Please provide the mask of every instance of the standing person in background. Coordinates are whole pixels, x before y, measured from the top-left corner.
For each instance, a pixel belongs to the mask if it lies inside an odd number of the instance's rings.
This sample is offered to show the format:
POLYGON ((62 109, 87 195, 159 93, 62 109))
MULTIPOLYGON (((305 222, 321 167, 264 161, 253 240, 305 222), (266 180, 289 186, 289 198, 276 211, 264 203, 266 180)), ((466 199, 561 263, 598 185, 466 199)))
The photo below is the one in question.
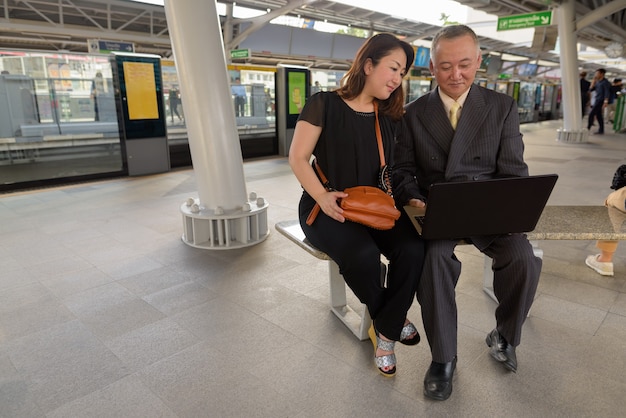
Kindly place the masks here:
POLYGON ((234 101, 236 117, 243 117, 245 113, 245 106, 247 99, 247 95, 246 91, 245 86, 241 85, 241 81, 239 77, 237 77, 234 84, 231 87, 231 93, 234 97, 234 101))
POLYGON ((311 95, 312 95, 318 92, 322 91, 321 86, 319 82, 320 81, 315 81, 313 86, 311 88, 311 95))
POLYGON ((91 96, 90 96, 93 101, 94 105, 94 121, 99 121, 100 119, 98 103, 98 96, 104 93, 104 81, 102 73, 98 71, 95 76, 94 80, 92 81, 91 92, 91 96))
MULTIPOLYGON (((515 100, 509 96, 473 84, 482 59, 478 39, 474 31, 466 25, 444 26, 434 37, 431 46, 430 68, 438 87, 406 106, 405 127, 398 139, 393 181, 396 201, 399 205, 424 206, 427 202, 430 185, 435 183, 480 180, 504 177, 528 176, 528 168, 523 158, 524 145, 520 131, 518 111, 515 100)), ((533 302, 542 266, 525 234, 462 237, 492 259, 494 293, 499 301, 495 313, 496 327, 485 337, 491 357, 509 371, 517 372, 516 346, 520 344, 522 327, 533 302)), ((445 400, 452 394, 452 381, 457 361, 457 335, 458 323, 455 290, 461 271, 461 264, 454 252, 459 240, 427 240, 423 274, 418 285, 417 298, 420 304, 424 326, 431 350, 432 361, 424 379, 424 396, 436 400, 445 400)), ((458 202, 465 206, 473 202, 458 202)))
POLYGON ((345 219, 338 200, 347 196, 342 190, 355 186, 390 187, 387 181, 381 186, 381 162, 376 131, 380 128, 385 160, 389 166, 393 165, 393 147, 402 116, 404 99, 402 81, 413 61, 413 47, 389 33, 382 33, 369 38, 360 48, 351 67, 343 78, 340 88, 334 91, 317 93, 307 100, 297 121, 289 154, 289 164, 304 190, 299 205, 300 224, 308 240, 336 262, 345 281, 362 303, 366 305, 373 322, 369 334, 375 348, 374 361, 380 372, 388 378, 396 374, 395 341, 414 346, 421 339, 415 327, 406 317, 412 303, 421 272, 423 257, 423 242, 416 233, 407 215, 403 213, 391 230, 378 230, 345 219), (381 284, 380 262, 381 253, 389 260, 387 286, 381 284), (311 164, 312 155, 333 188, 327 189, 311 164), (307 219, 317 203, 321 209, 312 224, 307 219))
POLYGON ((178 107, 181 103, 180 92, 177 85, 175 85, 170 89, 168 98, 169 100, 169 104, 171 119, 172 123, 174 123, 174 113, 178 117, 179 121, 183 120, 179 112, 178 107))
POLYGON ((610 95, 609 102, 607 108, 607 118, 609 122, 613 123, 615 114, 617 99, 621 92, 623 87, 622 85, 622 81, 620 78, 616 78, 613 82, 610 89, 610 95))
POLYGON ((590 130, 593 125, 594 116, 598 120, 599 128, 595 133, 598 134, 604 134, 604 118, 603 116, 604 108, 608 105, 610 96, 610 82, 605 78, 606 70, 601 68, 596 71, 589 90, 595 92, 594 98, 588 120, 588 125, 587 129, 590 130))
POLYGON ((590 81, 586 80, 587 72, 583 70, 580 74, 580 89, 581 93, 582 113, 582 117, 584 118, 590 99, 590 81))

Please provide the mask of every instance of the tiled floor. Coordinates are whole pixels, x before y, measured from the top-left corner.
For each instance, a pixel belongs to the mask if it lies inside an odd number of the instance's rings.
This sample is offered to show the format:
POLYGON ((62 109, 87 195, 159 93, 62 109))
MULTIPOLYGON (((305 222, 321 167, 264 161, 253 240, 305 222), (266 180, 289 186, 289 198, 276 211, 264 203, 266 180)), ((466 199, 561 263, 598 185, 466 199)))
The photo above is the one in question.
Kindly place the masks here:
MULTIPOLYGON (((539 417, 558 416, 619 417, 626 412, 626 248, 620 246, 615 261, 615 278, 601 277, 584 265, 584 256, 595 251, 592 241, 541 242, 545 264, 536 301, 525 326, 522 344, 518 349, 519 373, 507 373, 489 357, 483 337, 494 327, 494 303, 481 289, 483 257, 469 246, 458 247, 458 255, 464 266, 457 293, 459 308, 459 360, 452 397, 446 402, 432 402, 422 396, 422 380, 430 361, 427 344, 397 347, 398 375, 386 380, 374 369, 372 344, 358 341, 328 310, 327 265, 292 244, 272 228, 276 221, 295 218, 300 188, 283 157, 244 163, 247 188, 270 201, 268 215, 272 232, 263 243, 244 249, 225 251, 196 250, 181 242, 182 224, 179 206, 187 197, 196 195, 193 170, 0 196, 0 417, 412 417, 485 416, 539 417)), ((523 126, 531 174, 556 172, 561 176, 549 204, 602 204, 616 166, 626 163, 626 135, 592 136, 588 144, 566 144, 555 141, 559 121, 523 126)), ((410 316, 422 330, 417 303, 410 316)))

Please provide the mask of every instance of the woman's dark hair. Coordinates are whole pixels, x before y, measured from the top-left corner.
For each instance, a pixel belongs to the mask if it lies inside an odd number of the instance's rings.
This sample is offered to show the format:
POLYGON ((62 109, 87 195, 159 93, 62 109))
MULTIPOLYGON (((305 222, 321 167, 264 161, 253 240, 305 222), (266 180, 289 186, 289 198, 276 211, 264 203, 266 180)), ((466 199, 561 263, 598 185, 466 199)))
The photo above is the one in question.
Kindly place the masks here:
MULTIPOLYGON (((365 67, 368 59, 371 59, 374 66, 378 65, 381 59, 388 55, 394 50, 400 48, 405 52, 407 59, 406 63, 405 74, 408 74, 409 70, 413 63, 414 57, 414 50, 412 46, 406 42, 399 39, 394 35, 389 33, 380 33, 368 39, 361 47, 358 51, 351 67, 341 80, 341 85, 337 90, 339 96, 349 100, 359 95, 362 91, 364 87, 366 78, 365 67)), ((379 111, 397 120, 401 118, 404 112, 404 92, 401 85, 385 100, 379 101, 379 111)))

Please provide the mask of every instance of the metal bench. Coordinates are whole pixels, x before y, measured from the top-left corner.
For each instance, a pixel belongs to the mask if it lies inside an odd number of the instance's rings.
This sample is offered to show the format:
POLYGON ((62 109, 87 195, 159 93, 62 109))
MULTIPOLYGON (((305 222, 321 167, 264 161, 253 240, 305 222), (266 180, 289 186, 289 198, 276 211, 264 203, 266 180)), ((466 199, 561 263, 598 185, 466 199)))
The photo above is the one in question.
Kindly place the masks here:
MULTIPOLYGON (((626 222, 617 232, 609 217, 607 208, 603 206, 547 206, 544 210, 535 230, 526 234, 534 247, 534 252, 537 257, 543 258, 543 252, 538 245, 538 241, 545 240, 626 240, 626 222)), ((323 252, 315 248, 307 241, 297 220, 280 221, 274 226, 280 233, 317 258, 329 261, 329 269, 331 311, 361 340, 368 339, 367 331, 371 324, 371 319, 364 305, 361 314, 354 311, 346 302, 346 286, 336 263, 323 252)), ((493 274, 491 258, 485 256, 483 279, 483 289, 493 300, 497 302, 493 289, 493 274)))
MULTIPOLYGON (((605 206, 546 206, 534 230, 526 234, 534 248, 534 252, 537 257, 543 258, 543 252, 539 247, 539 241, 546 240, 626 240, 626 223, 617 232, 609 217, 608 210, 605 206)), ((491 267, 492 263, 490 258, 485 256, 483 289, 493 300, 497 302, 493 289, 493 272, 491 267)))
POLYGON ((329 265, 330 298, 331 310, 361 341, 369 339, 368 330, 371 325, 371 319, 366 307, 362 305, 361 313, 357 312, 347 304, 345 281, 339 271, 338 265, 323 252, 314 247, 307 241, 298 221, 296 220, 280 221, 274 225, 276 230, 306 251, 319 259, 328 261, 329 265))

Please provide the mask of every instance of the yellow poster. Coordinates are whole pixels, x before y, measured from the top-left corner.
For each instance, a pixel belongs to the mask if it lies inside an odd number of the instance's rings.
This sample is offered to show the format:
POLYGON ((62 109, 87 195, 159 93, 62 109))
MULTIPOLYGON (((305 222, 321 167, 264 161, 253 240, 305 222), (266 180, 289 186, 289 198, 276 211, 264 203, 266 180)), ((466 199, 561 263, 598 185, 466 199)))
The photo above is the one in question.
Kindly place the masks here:
POLYGON ((127 97, 127 103, 129 115, 129 120, 159 119, 156 90, 156 86, 154 70, 154 65, 150 63, 123 62, 124 75, 127 97))

